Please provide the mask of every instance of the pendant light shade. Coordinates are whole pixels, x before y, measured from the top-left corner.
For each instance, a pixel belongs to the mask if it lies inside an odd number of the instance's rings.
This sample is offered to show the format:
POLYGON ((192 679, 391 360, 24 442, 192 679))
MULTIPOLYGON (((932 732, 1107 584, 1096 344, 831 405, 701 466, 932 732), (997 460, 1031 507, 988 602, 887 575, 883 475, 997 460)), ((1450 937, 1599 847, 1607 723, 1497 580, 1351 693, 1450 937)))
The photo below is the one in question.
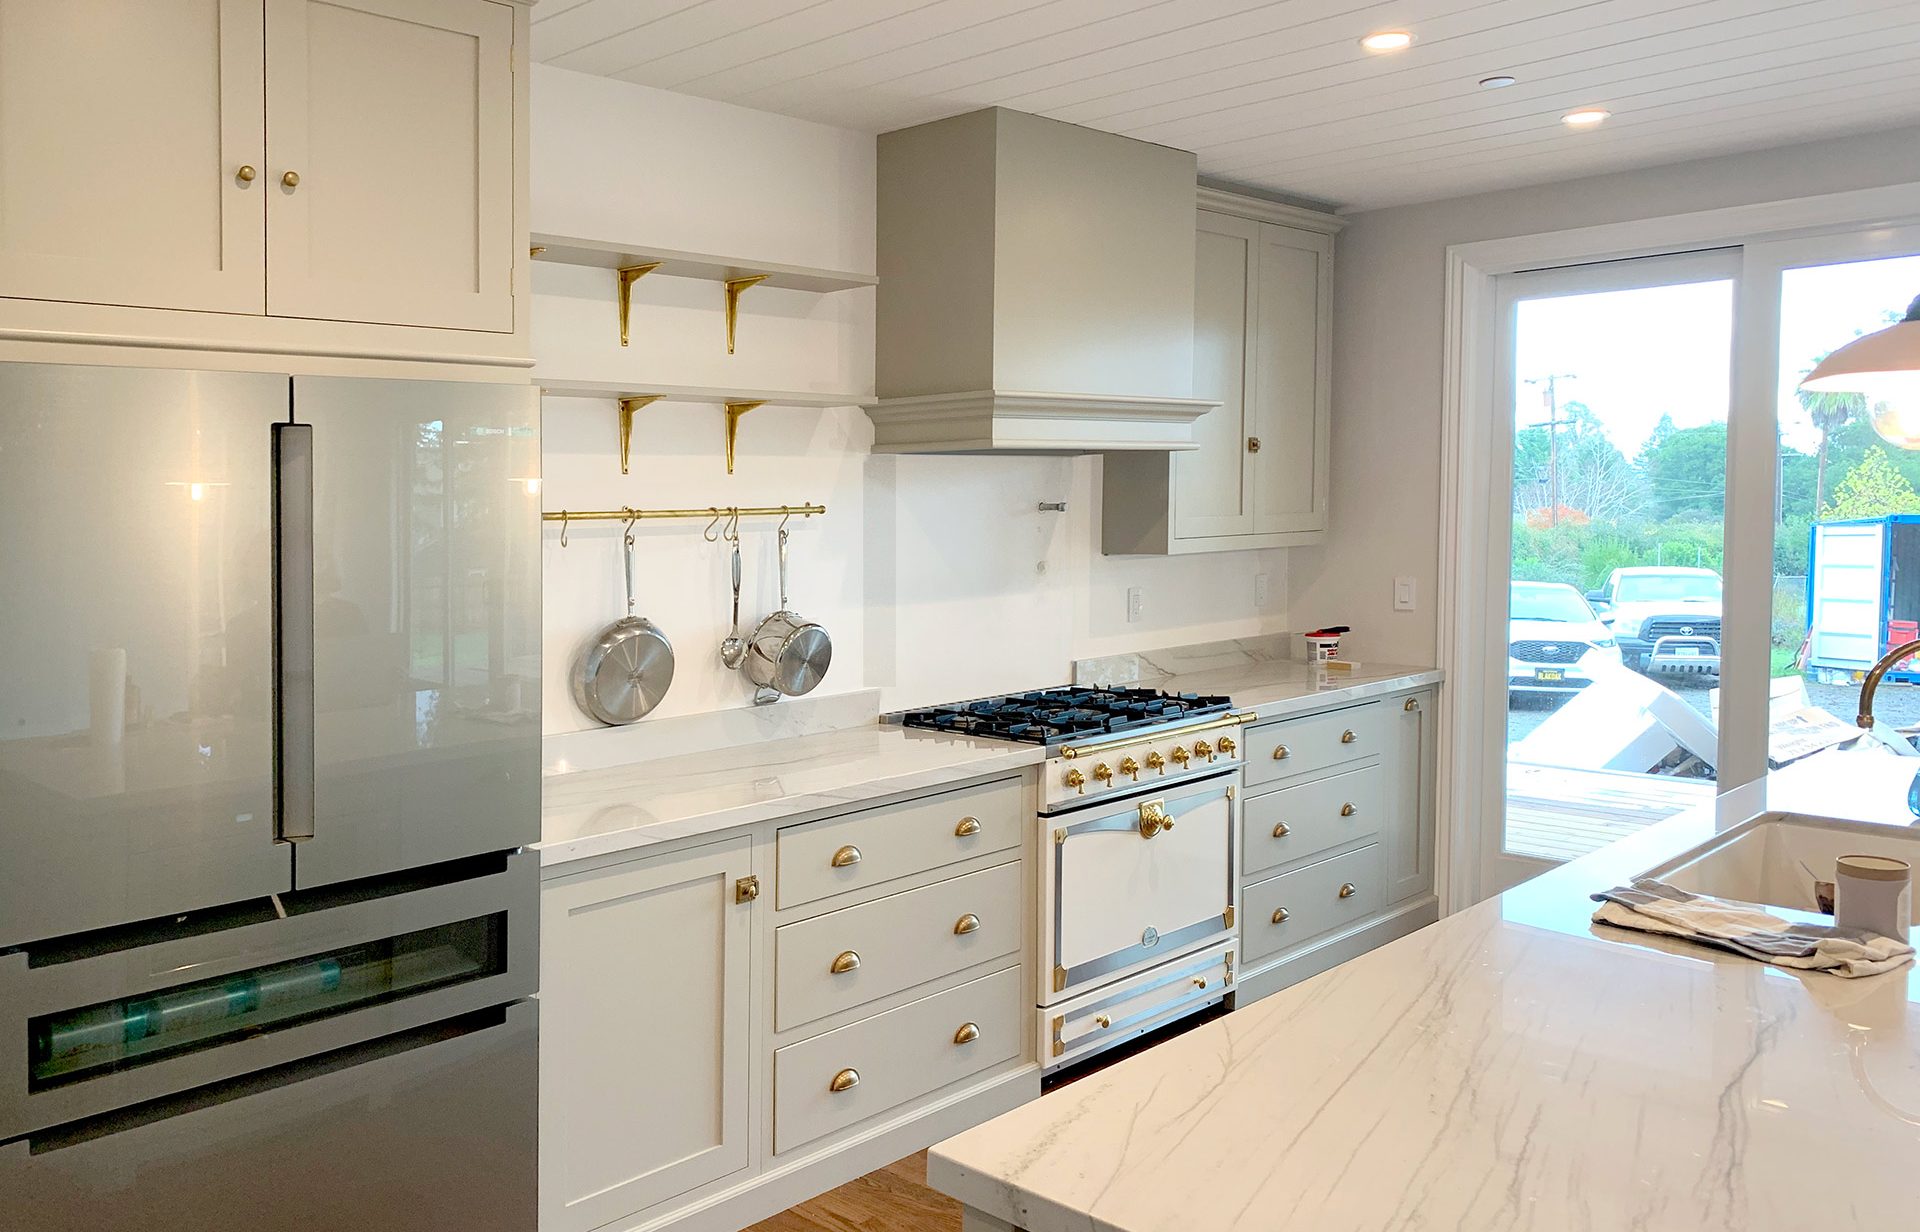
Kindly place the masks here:
POLYGON ((1908 450, 1920 449, 1920 297, 1915 298, 1903 320, 1887 328, 1862 337, 1830 353, 1801 383, 1801 388, 1821 392, 1859 393, 1865 397, 1870 422, 1877 433, 1890 443, 1908 450))

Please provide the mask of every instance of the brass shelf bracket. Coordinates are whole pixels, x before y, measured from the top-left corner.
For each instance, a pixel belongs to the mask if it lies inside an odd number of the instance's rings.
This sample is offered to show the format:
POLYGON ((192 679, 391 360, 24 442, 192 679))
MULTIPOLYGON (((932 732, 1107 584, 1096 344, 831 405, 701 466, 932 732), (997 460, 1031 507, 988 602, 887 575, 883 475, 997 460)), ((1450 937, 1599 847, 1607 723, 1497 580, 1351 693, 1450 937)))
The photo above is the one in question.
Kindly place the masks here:
POLYGON ((659 400, 663 395, 638 395, 618 399, 620 469, 622 474, 629 474, 632 423, 635 412, 659 400))
POLYGON ((739 298, 744 291, 766 280, 769 275, 756 275, 740 278, 732 278, 725 281, 725 304, 727 347, 728 354, 735 353, 736 326, 739 298))
POLYGON ((725 403, 725 449, 727 474, 733 474, 735 467, 735 449, 739 422, 747 413, 765 404, 760 401, 738 401, 725 403))
POLYGON ((659 268, 662 262, 654 262, 631 266, 622 267, 617 270, 619 333, 621 347, 629 346, 629 331, 631 292, 633 284, 641 278, 659 268))

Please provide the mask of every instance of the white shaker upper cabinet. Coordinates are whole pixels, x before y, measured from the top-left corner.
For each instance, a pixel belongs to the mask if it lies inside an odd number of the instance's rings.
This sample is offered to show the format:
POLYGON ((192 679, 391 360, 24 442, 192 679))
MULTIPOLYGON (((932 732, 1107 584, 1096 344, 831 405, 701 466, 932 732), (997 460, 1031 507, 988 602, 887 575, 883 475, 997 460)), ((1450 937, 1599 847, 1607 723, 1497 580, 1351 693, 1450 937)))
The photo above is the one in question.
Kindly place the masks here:
POLYGON ((514 129, 513 10, 505 4, 445 0, 266 0, 266 65, 269 167, 266 178, 268 263, 267 312, 277 316, 503 332, 513 329, 514 129))
POLYGON ((264 306, 265 129, 260 61, 262 18, 261 0, 0 0, 0 297, 260 314, 264 306))

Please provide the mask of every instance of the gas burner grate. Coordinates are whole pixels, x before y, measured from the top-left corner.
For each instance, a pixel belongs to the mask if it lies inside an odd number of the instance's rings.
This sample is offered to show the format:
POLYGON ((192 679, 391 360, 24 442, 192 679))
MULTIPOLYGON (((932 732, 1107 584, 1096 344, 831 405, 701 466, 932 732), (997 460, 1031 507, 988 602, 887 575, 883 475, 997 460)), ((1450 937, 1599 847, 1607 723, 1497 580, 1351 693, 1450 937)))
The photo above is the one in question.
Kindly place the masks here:
POLYGON ((1090 738, 1180 722, 1190 718, 1227 711, 1232 703, 1229 697, 1192 694, 1170 694, 1150 689, 1121 688, 1099 689, 1070 686, 910 711, 900 717, 905 726, 1026 743, 1047 744, 1061 740, 1090 738))

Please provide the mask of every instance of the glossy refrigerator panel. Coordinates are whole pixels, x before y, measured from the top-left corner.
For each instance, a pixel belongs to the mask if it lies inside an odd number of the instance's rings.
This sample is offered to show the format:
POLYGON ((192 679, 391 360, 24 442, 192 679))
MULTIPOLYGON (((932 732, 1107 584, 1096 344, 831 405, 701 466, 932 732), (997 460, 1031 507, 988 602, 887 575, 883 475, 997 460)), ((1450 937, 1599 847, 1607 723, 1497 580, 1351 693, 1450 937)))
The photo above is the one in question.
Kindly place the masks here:
POLYGON ((288 415, 288 377, 271 375, 0 364, 0 946, 266 895, 290 888, 290 848, 273 842, 271 426, 288 415))
POLYGON ((303 888, 532 843, 539 829, 540 471, 537 392, 529 386, 300 377, 294 380, 294 418, 311 428, 314 495, 313 563, 315 776, 312 837, 296 846, 296 883, 303 888))

